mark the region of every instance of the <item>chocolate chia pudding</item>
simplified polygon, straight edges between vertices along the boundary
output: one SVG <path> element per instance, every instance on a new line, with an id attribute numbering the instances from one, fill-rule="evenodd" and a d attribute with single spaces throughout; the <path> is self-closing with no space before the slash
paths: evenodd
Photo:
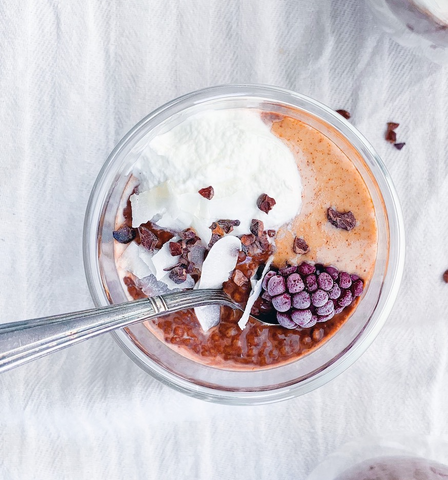
<path id="1" fill-rule="evenodd" d="M 145 323 L 146 328 L 162 342 L 183 356 L 205 365 L 228 370 L 252 370 L 277 366 L 297 360 L 326 342 L 349 318 L 360 302 L 373 274 L 377 253 L 377 224 L 374 206 L 366 184 L 347 154 L 358 155 L 350 145 L 343 151 L 320 130 L 301 120 L 287 116 L 247 109 L 235 109 L 198 115 L 162 134 L 143 149 L 131 173 L 116 217 L 114 253 L 117 270 L 129 299 L 137 299 L 178 289 L 201 288 L 221 288 L 245 308 L 245 313 L 225 307 L 208 307 L 180 312 Z M 278 325 L 267 326 L 250 317 L 250 313 Z"/>

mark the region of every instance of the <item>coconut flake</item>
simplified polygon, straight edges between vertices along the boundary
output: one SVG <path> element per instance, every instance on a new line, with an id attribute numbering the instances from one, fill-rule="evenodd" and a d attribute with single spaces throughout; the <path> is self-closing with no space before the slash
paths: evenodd
<path id="1" fill-rule="evenodd" d="M 208 288 L 222 288 L 222 284 L 227 280 L 237 264 L 238 254 L 241 249 L 241 241 L 237 238 L 233 236 L 226 236 L 216 242 L 209 252 L 203 264 L 200 282 L 198 283 L 197 288 L 203 289 Z M 204 332 L 206 332 L 211 328 L 219 323 L 220 317 L 220 306 L 216 305 L 209 305 L 211 306 L 195 307 L 195 313 Z"/>
<path id="2" fill-rule="evenodd" d="M 203 264 L 200 282 L 197 288 L 222 288 L 222 284 L 227 281 L 231 272 L 235 269 L 237 262 L 238 254 L 241 249 L 241 241 L 236 237 L 230 235 L 222 238 L 217 241 L 210 250 Z"/>
<path id="3" fill-rule="evenodd" d="M 253 277 L 251 280 L 252 290 L 250 294 L 243 314 L 238 323 L 238 326 L 243 330 L 246 326 L 249 319 L 251 310 L 255 302 L 259 296 L 261 292 L 262 286 L 262 282 L 264 277 L 269 270 L 271 264 L 273 260 L 273 255 L 267 261 L 260 278 L 256 281 Z"/>
<path id="4" fill-rule="evenodd" d="M 141 259 L 140 253 L 144 254 L 145 249 L 134 242 L 131 242 L 127 247 L 118 260 L 118 266 L 124 270 L 128 271 L 134 275 L 139 278 L 143 278 L 153 273 L 151 269 L 146 262 Z"/>

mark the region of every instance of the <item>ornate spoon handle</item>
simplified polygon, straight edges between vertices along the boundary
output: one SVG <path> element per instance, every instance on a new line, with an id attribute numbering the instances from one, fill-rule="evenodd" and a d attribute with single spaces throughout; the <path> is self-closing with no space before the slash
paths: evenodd
<path id="1" fill-rule="evenodd" d="M 54 316 L 9 323 L 0 325 L 0 373 L 53 352 L 109 331 L 125 327 L 146 320 L 178 311 L 199 306 L 212 304 L 227 305 L 235 308 L 239 307 L 221 290 L 204 289 L 172 293 L 145 299 L 72 313 Z"/>

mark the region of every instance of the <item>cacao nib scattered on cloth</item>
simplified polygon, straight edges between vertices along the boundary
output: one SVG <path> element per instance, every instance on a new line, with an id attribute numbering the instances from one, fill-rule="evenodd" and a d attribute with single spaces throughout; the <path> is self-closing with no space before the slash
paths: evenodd
<path id="1" fill-rule="evenodd" d="M 387 124 L 387 128 L 385 136 L 386 141 L 393 144 L 395 144 L 397 139 L 395 130 L 399 127 L 399 124 L 395 122 L 388 122 Z"/>
<path id="2" fill-rule="evenodd" d="M 448 282 L 448 270 L 446 270 L 443 275 L 443 279 L 447 284 Z"/>
<path id="3" fill-rule="evenodd" d="M 340 212 L 330 207 L 327 211 L 327 216 L 328 220 L 331 224 L 337 228 L 342 229 L 349 231 L 353 229 L 356 225 L 356 219 L 351 211 L 345 212 Z"/>
<path id="4" fill-rule="evenodd" d="M 407 144 L 404 142 L 400 142 L 402 143 L 394 143 L 394 147 L 398 150 L 400 150 Z"/>
<path id="5" fill-rule="evenodd" d="M 130 243 L 136 236 L 136 232 L 135 229 L 130 227 L 126 225 L 124 225 L 114 232 L 113 230 L 113 238 L 118 242 L 124 244 Z"/>
<path id="6" fill-rule="evenodd" d="M 208 186 L 210 187 L 203 188 L 198 191 L 199 194 L 205 198 L 209 200 L 210 200 L 213 198 L 214 194 L 214 190 L 212 186 Z"/>
<path id="7" fill-rule="evenodd" d="M 275 206 L 276 202 L 274 198 L 267 196 L 269 195 L 262 193 L 259 197 L 257 201 L 257 205 L 260 210 L 267 214 L 268 214 L 271 209 Z"/>
<path id="8" fill-rule="evenodd" d="M 310 249 L 308 245 L 304 239 L 303 238 L 295 237 L 293 244 L 293 249 L 294 253 L 299 254 L 304 254 L 308 253 Z"/>
<path id="9" fill-rule="evenodd" d="M 338 109 L 340 110 L 336 110 L 336 112 L 347 120 L 351 118 L 351 114 L 347 111 L 343 109 Z"/>

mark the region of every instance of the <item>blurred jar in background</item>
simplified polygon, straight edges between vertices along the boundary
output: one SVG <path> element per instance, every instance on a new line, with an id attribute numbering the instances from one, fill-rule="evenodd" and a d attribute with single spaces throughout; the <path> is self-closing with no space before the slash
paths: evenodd
<path id="1" fill-rule="evenodd" d="M 400 44 L 428 57 L 433 61 L 440 64 L 448 64 L 448 0 L 366 0 L 372 11 L 386 32 Z"/>
<path id="2" fill-rule="evenodd" d="M 448 436 L 424 436 L 408 434 L 392 434 L 387 436 L 358 438 L 341 445 L 338 449 L 326 457 L 313 471 L 306 480 L 441 480 L 448 479 Z"/>

